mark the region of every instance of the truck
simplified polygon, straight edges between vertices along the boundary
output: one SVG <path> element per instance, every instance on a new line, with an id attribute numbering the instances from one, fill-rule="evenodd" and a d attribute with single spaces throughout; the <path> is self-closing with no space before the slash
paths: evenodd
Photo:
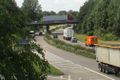
<path id="1" fill-rule="evenodd" d="M 95 48 L 96 54 L 96 60 L 98 63 L 98 67 L 100 71 L 107 74 L 112 73 L 118 75 L 120 72 L 120 46 L 114 46 L 106 45 L 108 46 L 104 45 L 99 45 L 97 44 Z"/>
<path id="2" fill-rule="evenodd" d="M 73 17 L 70 15 L 52 15 L 48 16 L 44 16 L 42 19 L 43 22 L 55 22 L 53 23 L 62 22 L 60 21 L 66 22 L 67 21 L 68 22 L 73 20 Z"/>
<path id="3" fill-rule="evenodd" d="M 71 40 L 71 39 L 74 35 L 74 31 L 72 27 L 68 27 L 64 29 L 63 34 L 63 38 L 67 40 Z"/>
<path id="4" fill-rule="evenodd" d="M 98 44 L 98 37 L 96 36 L 86 36 L 85 45 L 88 46 L 92 46 L 90 47 L 95 46 L 95 44 Z"/>

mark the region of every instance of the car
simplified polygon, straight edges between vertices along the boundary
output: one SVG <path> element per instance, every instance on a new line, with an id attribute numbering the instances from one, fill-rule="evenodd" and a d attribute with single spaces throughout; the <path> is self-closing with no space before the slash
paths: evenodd
<path id="1" fill-rule="evenodd" d="M 29 35 L 34 38 L 35 34 L 35 33 L 32 29 L 30 32 L 29 30 Z"/>
<path id="2" fill-rule="evenodd" d="M 43 33 L 41 32 L 39 32 L 39 35 L 43 35 Z"/>
<path id="3" fill-rule="evenodd" d="M 34 34 L 34 31 L 32 30 L 28 32 L 30 33 L 28 34 Z"/>
<path id="4" fill-rule="evenodd" d="M 44 34 L 41 32 L 37 32 L 33 34 L 35 35 L 33 36 L 39 36 Z"/>
<path id="5" fill-rule="evenodd" d="M 53 38 L 58 38 L 58 35 L 57 34 L 53 34 Z"/>
<path id="6" fill-rule="evenodd" d="M 77 39 L 74 37 L 72 37 L 71 40 L 71 42 L 77 43 Z"/>
<path id="7" fill-rule="evenodd" d="M 37 32 L 33 35 L 35 36 L 39 36 L 39 32 Z"/>

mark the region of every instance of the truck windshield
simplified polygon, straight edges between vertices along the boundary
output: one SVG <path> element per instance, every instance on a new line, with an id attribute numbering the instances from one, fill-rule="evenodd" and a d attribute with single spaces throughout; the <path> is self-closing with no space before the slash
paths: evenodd
<path id="1" fill-rule="evenodd" d="M 97 38 L 92 38 L 91 40 L 96 42 L 97 40 Z"/>

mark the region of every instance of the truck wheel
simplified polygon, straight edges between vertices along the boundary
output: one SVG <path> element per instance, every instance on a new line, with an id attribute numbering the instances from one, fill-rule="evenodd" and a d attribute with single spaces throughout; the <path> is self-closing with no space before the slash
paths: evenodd
<path id="1" fill-rule="evenodd" d="M 102 68 L 102 72 L 105 73 L 105 68 Z"/>
<path id="2" fill-rule="evenodd" d="M 98 67 L 101 73 L 102 71 L 103 73 L 103 65 L 100 63 L 99 62 Z"/>
<path id="3" fill-rule="evenodd" d="M 108 65 L 105 65 L 104 67 L 106 75 L 107 74 L 109 74 L 110 73 L 108 67 Z"/>
<path id="4" fill-rule="evenodd" d="M 115 76 L 119 76 L 119 70 L 115 70 Z"/>
<path id="5" fill-rule="evenodd" d="M 90 45 L 91 48 L 93 45 Z"/>
<path id="6" fill-rule="evenodd" d="M 109 74 L 109 71 L 106 67 L 105 72 L 107 74 Z"/>
<path id="7" fill-rule="evenodd" d="M 101 67 L 102 67 L 102 72 L 105 73 L 105 65 L 103 63 Z"/>
<path id="8" fill-rule="evenodd" d="M 99 69 L 100 71 L 101 72 L 102 72 L 102 68 L 101 65 Z"/>

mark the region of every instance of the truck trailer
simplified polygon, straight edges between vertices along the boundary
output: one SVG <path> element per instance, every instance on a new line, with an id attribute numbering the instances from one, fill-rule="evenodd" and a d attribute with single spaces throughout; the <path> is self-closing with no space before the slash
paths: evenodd
<path id="1" fill-rule="evenodd" d="M 100 45 L 96 45 L 95 49 L 96 51 L 96 60 L 98 63 L 98 67 L 100 71 L 106 73 L 107 74 L 112 73 L 116 74 L 116 75 L 120 73 L 120 46 L 110 46 Z"/>
<path id="2" fill-rule="evenodd" d="M 72 27 L 68 27 L 64 29 L 63 34 L 63 38 L 67 40 L 71 40 L 72 37 L 74 37 L 74 29 L 73 31 Z"/>

